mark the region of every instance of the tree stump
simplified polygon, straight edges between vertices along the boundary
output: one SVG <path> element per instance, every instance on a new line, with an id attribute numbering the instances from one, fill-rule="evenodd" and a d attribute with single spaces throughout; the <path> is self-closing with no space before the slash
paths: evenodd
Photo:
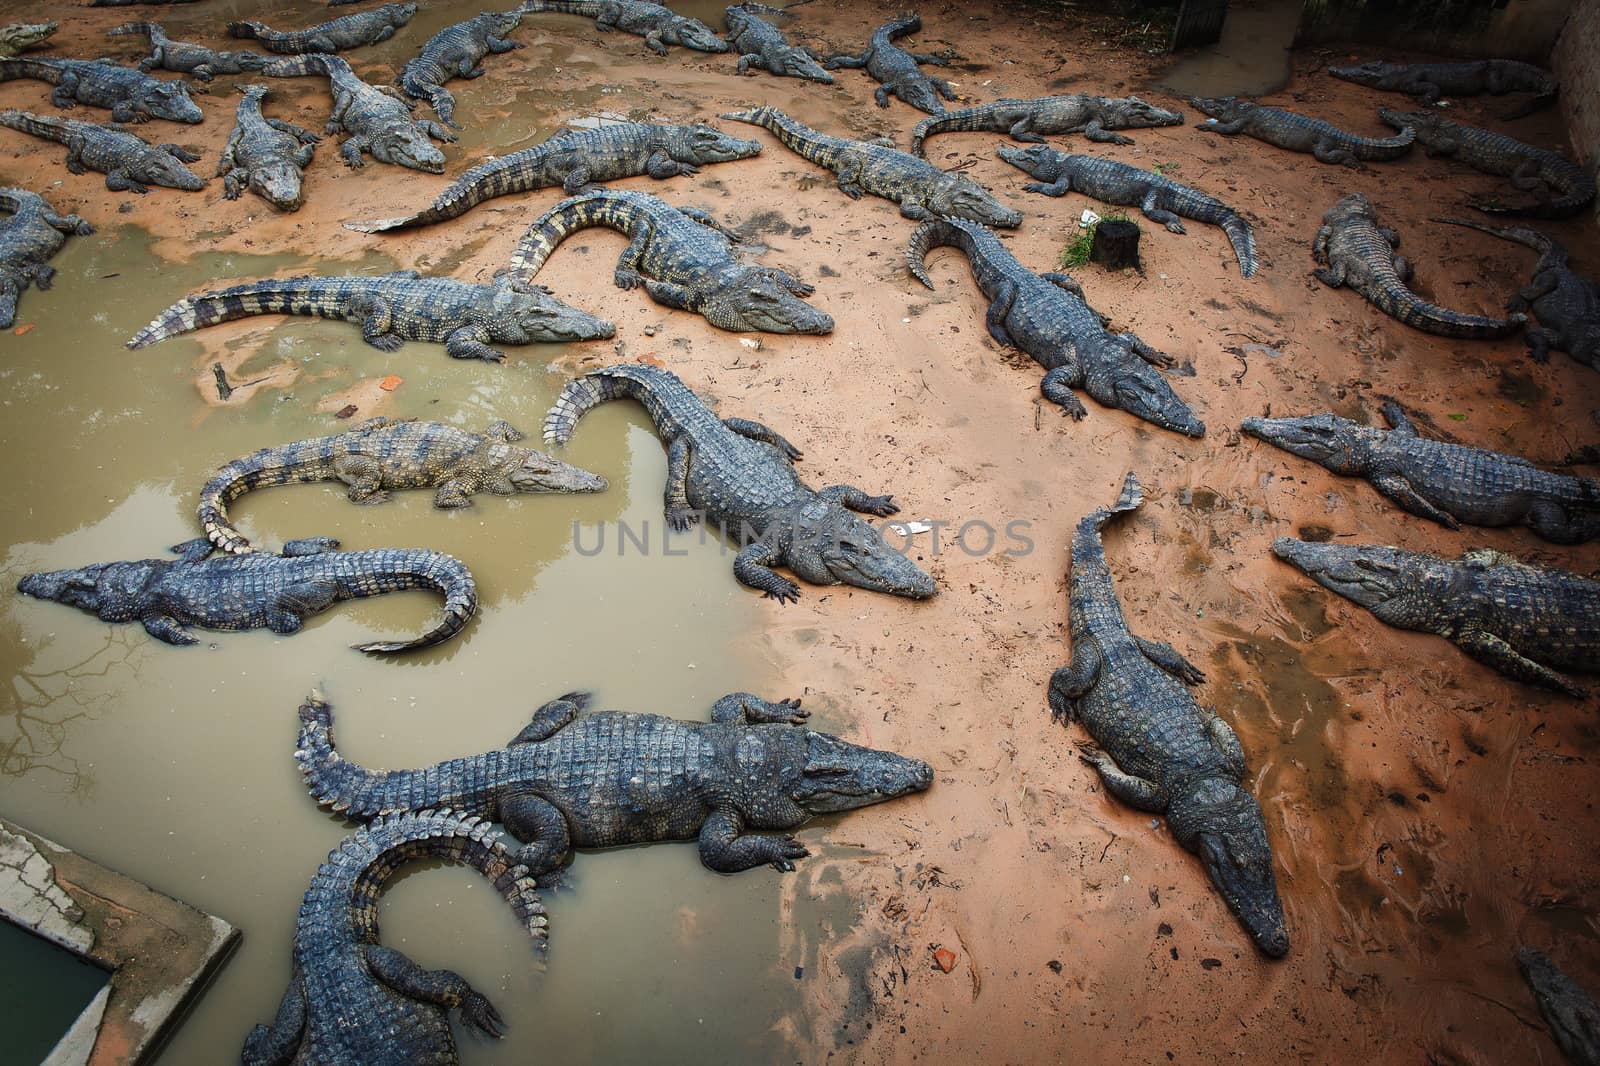
<path id="1" fill-rule="evenodd" d="M 1103 220 L 1096 226 L 1089 257 L 1092 262 L 1099 264 L 1109 270 L 1119 270 L 1130 267 L 1140 269 L 1138 250 L 1140 230 L 1134 222 L 1126 220 Z"/>

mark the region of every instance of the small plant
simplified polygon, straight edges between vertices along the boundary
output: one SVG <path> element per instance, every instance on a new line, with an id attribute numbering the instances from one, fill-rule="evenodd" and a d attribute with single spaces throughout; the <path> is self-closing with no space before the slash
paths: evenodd
<path id="1" fill-rule="evenodd" d="M 1099 221 L 1084 228 L 1071 239 L 1063 250 L 1059 258 L 1059 265 L 1064 268 L 1080 267 L 1089 262 L 1090 255 L 1096 230 L 1100 222 L 1109 221 L 1131 221 L 1125 212 L 1116 212 L 1103 216 Z"/>
<path id="2" fill-rule="evenodd" d="M 1166 162 L 1156 164 L 1152 167 L 1153 171 L 1159 175 L 1165 176 L 1168 171 L 1177 171 L 1180 167 L 1180 162 Z"/>

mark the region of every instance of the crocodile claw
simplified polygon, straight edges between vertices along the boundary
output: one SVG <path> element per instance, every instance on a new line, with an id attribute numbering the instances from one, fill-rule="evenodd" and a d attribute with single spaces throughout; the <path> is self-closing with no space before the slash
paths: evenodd
<path id="1" fill-rule="evenodd" d="M 462 1020 L 491 1037 L 498 1039 L 503 1036 L 507 1028 L 505 1021 L 489 1001 L 479 993 L 470 990 L 463 998 L 460 1007 Z"/>
<path id="2" fill-rule="evenodd" d="M 789 580 L 780 578 L 781 584 L 776 588 L 765 590 L 762 595 L 766 598 L 776 599 L 780 604 L 799 601 L 800 589 L 797 584 Z"/>

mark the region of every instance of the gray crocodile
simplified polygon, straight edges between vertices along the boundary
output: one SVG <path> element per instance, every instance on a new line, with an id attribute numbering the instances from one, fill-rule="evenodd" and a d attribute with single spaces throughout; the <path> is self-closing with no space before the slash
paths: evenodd
<path id="1" fill-rule="evenodd" d="M 111 109 L 112 122 L 139 123 L 155 118 L 190 124 L 201 123 L 204 114 L 190 96 L 188 86 L 181 81 L 162 81 L 136 69 L 101 60 L 88 61 L 42 57 L 15 57 L 0 60 L 0 82 L 21 78 L 43 81 L 53 85 L 50 101 L 59 108 L 71 109 L 80 103 Z"/>
<path id="2" fill-rule="evenodd" d="M 287 542 L 282 554 L 258 552 L 210 557 L 215 547 L 204 537 L 175 547 L 178 558 L 101 563 L 74 569 L 28 574 L 16 586 L 22 594 L 79 608 L 111 623 L 140 622 L 151 636 L 174 646 L 198 644 L 188 627 L 233 631 L 266 628 L 282 636 L 299 632 L 306 619 L 342 601 L 413 589 L 431 589 L 445 597 L 444 619 L 420 637 L 403 641 L 374 641 L 353 646 L 372 655 L 428 647 L 448 640 L 462 630 L 477 608 L 476 584 L 465 565 L 449 555 L 422 549 L 380 549 L 342 553 L 331 538 L 310 538 Z"/>
<path id="3" fill-rule="evenodd" d="M 89 0 L 88 7 L 156 6 L 166 6 L 199 2 L 199 0 Z M 356 2 L 356 0 L 348 0 L 348 2 Z"/>
<path id="4" fill-rule="evenodd" d="M 1524 326 L 1527 315 L 1516 311 L 1503 320 L 1453 311 L 1426 302 L 1406 286 L 1412 275 L 1411 263 L 1394 252 L 1401 240 L 1397 231 L 1381 225 L 1376 209 L 1364 195 L 1356 192 L 1342 197 L 1325 215 L 1313 243 L 1313 253 L 1319 265 L 1312 274 L 1329 287 L 1349 286 L 1385 313 L 1414 328 L 1442 336 L 1472 339 L 1505 337 Z"/>
<path id="5" fill-rule="evenodd" d="M 1600 1066 L 1600 1006 L 1574 981 L 1541 952 L 1531 947 L 1523 947 L 1517 954 L 1518 968 L 1528 984 L 1540 1011 L 1550 1029 L 1552 1038 L 1573 1066 Z"/>
<path id="6" fill-rule="evenodd" d="M 1469 205 L 1485 213 L 1554 219 L 1576 215 L 1596 199 L 1596 182 L 1587 170 L 1557 152 L 1539 148 L 1491 130 L 1455 123 L 1433 112 L 1400 112 L 1380 107 L 1379 116 L 1390 125 L 1403 125 L 1414 130 L 1418 142 L 1429 156 L 1447 156 L 1484 173 L 1507 177 L 1514 188 L 1535 194 L 1537 203 L 1514 205 L 1476 201 Z"/>
<path id="7" fill-rule="evenodd" d="M 1390 500 L 1412 514 L 1458 529 L 1464 524 L 1489 527 L 1524 525 L 1552 543 L 1579 544 L 1600 536 L 1600 481 L 1547 472 L 1520 457 L 1423 437 L 1398 404 L 1391 401 L 1381 407 L 1390 430 L 1367 426 L 1330 414 L 1282 418 L 1245 418 L 1240 430 L 1342 475 L 1364 478 Z"/>
<path id="8" fill-rule="evenodd" d="M 1138 509 L 1143 491 L 1131 471 L 1114 506 L 1093 511 L 1080 522 L 1071 544 L 1070 607 L 1071 663 L 1053 673 L 1047 696 L 1053 718 L 1065 725 L 1079 719 L 1099 747 L 1083 746 L 1082 759 L 1096 770 L 1107 792 L 1137 810 L 1165 816 L 1173 837 L 1200 859 L 1217 888 L 1263 954 L 1277 959 L 1287 954 L 1290 944 L 1276 885 L 1274 862 L 1261 808 L 1245 786 L 1246 760 L 1240 741 L 1228 722 L 1198 704 L 1186 687 L 1204 682 L 1204 675 L 1170 645 L 1131 635 L 1116 594 L 1101 539 L 1101 528 L 1114 517 Z"/>
<path id="9" fill-rule="evenodd" d="M 596 189 L 562 201 L 532 223 L 513 251 L 510 262 L 511 277 L 528 286 L 558 245 L 575 231 L 597 226 L 614 229 L 631 237 L 613 272 L 616 285 L 626 291 L 642 286 L 656 303 L 700 314 L 715 327 L 732 331 L 761 331 L 780 334 L 826 334 L 834 328 L 832 317 L 801 300 L 815 289 L 778 268 L 741 263 L 732 254 L 730 242 L 739 238 L 708 213 L 694 208 L 676 208 L 644 192 Z"/>
<path id="10" fill-rule="evenodd" d="M 949 66 L 949 60 L 936 55 L 909 52 L 893 44 L 894 39 L 922 31 L 920 16 L 913 15 L 884 24 L 874 32 L 867 48 L 860 56 L 836 55 L 824 64 L 827 69 L 863 69 L 880 84 L 874 95 L 877 107 L 888 108 L 891 94 L 915 108 L 936 115 L 943 114 L 945 110 L 941 97 L 950 100 L 958 98 L 949 81 L 930 77 L 921 71 L 919 64 Z"/>
<path id="11" fill-rule="evenodd" d="M 472 80 L 485 74 L 481 61 L 489 54 L 500 54 L 524 46 L 519 42 L 508 40 L 503 36 L 520 24 L 522 12 L 513 10 L 508 12 L 486 12 L 441 30 L 426 42 L 417 56 L 406 63 L 397 81 L 401 90 L 411 97 L 427 100 L 440 119 L 451 127 L 462 128 L 454 120 L 454 97 L 443 84 L 454 77 Z"/>
<path id="12" fill-rule="evenodd" d="M 55 272 L 48 261 L 64 244 L 68 236 L 87 236 L 94 232 L 93 227 L 79 216 L 58 214 L 44 198 L 26 189 L 15 187 L 0 187 L 0 210 L 6 213 L 0 220 L 0 330 L 13 326 L 18 300 L 31 282 L 42 292 L 50 288 Z"/>
<path id="13" fill-rule="evenodd" d="M 546 13 L 574 14 L 593 19 L 597 30 L 604 32 L 618 30 L 643 37 L 648 48 L 660 55 L 668 54 L 668 45 L 678 45 L 694 50 L 713 53 L 727 52 L 730 46 L 708 26 L 697 19 L 679 14 L 661 5 L 643 0 L 526 0 L 518 10 L 525 14 Z"/>
<path id="14" fill-rule="evenodd" d="M 739 55 L 735 74 L 744 74 L 752 68 L 761 69 L 778 76 L 798 78 L 831 85 L 835 80 L 819 62 L 817 54 L 809 48 L 792 45 L 778 28 L 758 16 L 763 13 L 787 16 L 788 10 L 759 3 L 745 2 L 726 7 L 725 14 L 730 50 Z"/>
<path id="15" fill-rule="evenodd" d="M 614 336 L 614 325 L 561 303 L 539 287 L 522 288 L 499 276 L 493 285 L 480 285 L 447 278 L 422 277 L 414 270 L 374 276 L 303 276 L 250 282 L 185 298 L 168 308 L 127 343 L 128 349 L 144 348 L 168 337 L 258 314 L 291 314 L 336 319 L 359 324 L 365 342 L 383 352 L 396 352 L 407 340 L 443 343 L 450 357 L 503 361 L 507 356 L 487 342 L 517 345 L 603 339 Z"/>
<path id="16" fill-rule="evenodd" d="M 928 789 L 933 770 L 922 761 L 856 745 L 804 727 L 808 713 L 796 699 L 773 703 L 747 693 L 731 693 L 714 703 L 709 724 L 648 714 L 608 712 L 582 714 L 591 696 L 571 692 L 543 705 L 506 748 L 417 770 L 371 771 L 346 761 L 334 747 L 330 706 L 314 696 L 300 710 L 301 729 L 295 757 L 317 803 L 358 821 L 440 803 L 497 820 L 524 846 L 515 858 L 535 876 L 550 881 L 575 848 L 601 848 L 697 838 L 701 863 L 718 873 L 736 873 L 769 864 L 787 872 L 808 848 L 782 831 L 799 828 L 815 816 L 857 809 Z"/>
<path id="17" fill-rule="evenodd" d="M 1507 59 L 1482 59 L 1469 61 L 1401 64 L 1373 61 L 1353 66 L 1327 68 L 1337 78 L 1385 91 L 1398 92 L 1417 97 L 1424 105 L 1434 105 L 1444 96 L 1458 97 L 1525 92 L 1535 94 L 1528 102 L 1502 116 L 1507 119 L 1518 118 L 1555 102 L 1560 84 L 1552 74 L 1532 64 Z"/>
<path id="18" fill-rule="evenodd" d="M 1135 96 L 1116 98 L 1082 94 L 1025 99 L 1004 99 L 940 114 L 919 122 L 912 133 L 911 152 L 922 157 L 926 139 L 940 133 L 964 131 L 1001 131 L 1021 142 L 1042 143 L 1044 134 L 1081 134 L 1091 141 L 1127 145 L 1135 142 L 1111 130 L 1172 126 L 1183 123 L 1183 113 L 1154 107 Z"/>
<path id="19" fill-rule="evenodd" d="M 58 30 L 58 25 L 54 20 L 38 23 L 16 23 L 0 27 L 0 58 L 7 58 L 28 51 L 50 47 L 46 42 Z"/>
<path id="20" fill-rule="evenodd" d="M 702 123 L 689 126 L 621 123 L 587 130 L 562 129 L 538 145 L 480 163 L 458 178 L 425 209 L 407 216 L 371 221 L 346 223 L 346 228 L 361 232 L 377 232 L 415 227 L 453 219 L 491 198 L 560 185 L 569 196 L 590 184 L 643 175 L 658 179 L 697 173 L 700 165 L 744 159 L 760 154 L 759 142 L 734 138 Z"/>
<path id="21" fill-rule="evenodd" d="M 1283 538 L 1273 542 L 1273 553 L 1327 588 L 1368 609 L 1384 623 L 1403 629 L 1436 634 L 1454 642 L 1472 657 L 1513 678 L 1583 698 L 1587 693 L 1557 670 L 1600 671 L 1600 583 L 1560 570 L 1534 567 L 1493 549 L 1475 549 L 1455 560 L 1378 545 L 1319 543 Z"/>
<path id="22" fill-rule="evenodd" d="M 372 86 L 356 76 L 346 61 L 334 55 L 306 54 L 268 64 L 265 73 L 277 77 L 316 75 L 328 77 L 333 104 L 325 130 L 327 134 L 346 133 L 339 152 L 346 165 L 354 170 L 364 165 L 363 153 L 369 153 L 379 161 L 429 173 L 443 173 L 445 157 L 429 138 L 447 142 L 458 140 L 452 132 L 432 120 L 415 120 L 411 103 L 394 88 Z"/>
<path id="23" fill-rule="evenodd" d="M 1109 203 L 1139 207 L 1146 218 L 1179 235 L 1186 232 L 1179 216 L 1221 227 L 1232 246 L 1242 277 L 1249 278 L 1255 273 L 1257 264 L 1253 235 L 1248 221 L 1221 201 L 1157 173 L 1112 160 L 1086 155 L 1067 155 L 1041 144 L 1023 150 L 1001 146 L 996 150 L 1000 158 L 1033 176 L 1038 181 L 1024 185 L 1025 190 L 1056 197 L 1075 191 Z"/>
<path id="24" fill-rule="evenodd" d="M 237 200 L 247 188 L 279 210 L 290 212 L 298 210 L 303 204 L 303 168 L 310 164 L 318 137 L 297 125 L 264 116 L 260 105 L 270 91 L 265 85 L 246 85 L 238 87 L 243 96 L 237 107 L 236 123 L 219 158 L 217 176 L 224 178 L 224 197 Z"/>
<path id="25" fill-rule="evenodd" d="M 0 125 L 40 138 L 57 142 L 67 146 L 66 166 L 70 173 L 81 174 L 92 168 L 106 174 L 106 187 L 111 190 L 147 193 L 151 184 L 186 191 L 199 191 L 206 182 L 183 164 L 199 160 L 198 155 L 176 144 L 153 145 L 128 131 L 67 119 L 43 116 L 15 110 L 0 111 Z"/>
<path id="26" fill-rule="evenodd" d="M 290 1062 L 338 1066 L 454 1066 L 459 1060 L 447 1013 L 456 1009 L 463 1024 L 489 1037 L 500 1038 L 507 1027 L 496 1009 L 461 976 L 450 970 L 427 970 L 396 949 L 379 944 L 377 899 L 394 873 L 410 863 L 440 861 L 478 870 L 510 906 L 519 924 L 541 948 L 548 934 L 548 919 L 533 878 L 509 856 L 492 825 L 476 817 L 440 809 L 373 820 L 333 849 L 315 874 L 302 902 L 295 927 L 292 978 L 271 1026 L 257 1025 L 248 1036 L 240 1059 L 245 1066 L 287 1066 Z"/>
<path id="27" fill-rule="evenodd" d="M 937 590 L 932 578 L 885 541 L 878 530 L 850 512 L 886 517 L 899 511 L 890 496 L 872 496 L 847 484 L 816 491 L 803 484 L 792 466 L 801 453 L 785 439 L 757 421 L 740 418 L 719 419 L 694 392 L 669 371 L 645 365 L 618 365 L 598 370 L 568 383 L 545 418 L 544 440 L 559 445 L 568 442 L 581 416 L 597 405 L 618 398 L 633 398 L 645 406 L 667 448 L 666 521 L 672 529 L 685 530 L 703 517 L 739 539 L 741 548 L 732 565 L 737 581 L 781 602 L 798 600 L 800 587 L 771 569 L 784 564 L 807 582 L 820 585 L 841 584 L 918 599 L 932 597 Z"/>
<path id="28" fill-rule="evenodd" d="M 1320 162 L 1358 168 L 1362 161 L 1391 161 L 1408 153 L 1417 138 L 1416 131 L 1408 128 L 1393 137 L 1371 138 L 1349 133 L 1327 122 L 1287 110 L 1265 106 L 1232 97 L 1210 98 L 1194 97 L 1190 103 L 1211 119 L 1196 125 L 1196 129 L 1228 136 L 1242 133 L 1278 147 L 1297 152 L 1309 152 Z"/>
<path id="29" fill-rule="evenodd" d="M 473 433 L 440 422 L 370 418 L 346 432 L 265 448 L 225 464 L 207 481 L 200 494 L 198 520 L 208 539 L 221 551 L 240 555 L 257 550 L 229 519 L 226 506 L 246 493 L 265 486 L 340 481 L 348 487 L 347 496 L 354 503 L 375 504 L 387 501 L 391 490 L 435 489 L 435 506 L 448 509 L 470 508 L 473 496 L 483 490 L 496 494 L 601 492 L 607 488 L 606 479 L 516 443 L 524 435 L 504 421 L 495 421 L 482 433 Z"/>
<path id="30" fill-rule="evenodd" d="M 270 60 L 268 56 L 252 52 L 220 51 L 192 43 L 170 39 L 159 22 L 137 21 L 124 24 L 107 31 L 111 36 L 134 35 L 147 37 L 150 53 L 138 63 L 138 70 L 146 72 L 157 69 L 187 74 L 202 82 L 210 82 L 219 74 L 238 74 L 261 72 Z"/>
<path id="31" fill-rule="evenodd" d="M 813 130 L 777 109 L 766 106 L 730 113 L 721 117 L 767 128 L 789 149 L 815 164 L 836 172 L 839 189 L 854 200 L 869 193 L 897 203 L 903 216 L 921 222 L 943 217 L 965 218 L 985 225 L 1012 228 L 1021 224 L 1022 213 L 999 202 L 979 184 L 961 175 L 945 172 L 923 159 L 880 144 L 842 139 Z"/>
<path id="32" fill-rule="evenodd" d="M 229 37 L 258 40 L 271 52 L 286 55 L 297 55 L 309 53 L 333 53 L 362 46 L 380 43 L 393 37 L 398 29 L 406 25 L 417 12 L 417 3 L 388 3 L 377 8 L 345 16 L 298 31 L 278 31 L 258 21 L 237 21 L 226 24 Z"/>
<path id="33" fill-rule="evenodd" d="M 1082 420 L 1089 413 L 1071 389 L 1084 389 L 1100 403 L 1123 410 L 1163 428 L 1198 439 L 1206 430 L 1157 369 L 1174 361 L 1130 333 L 1114 334 L 1107 330 L 1100 315 L 1085 302 L 1080 284 L 1064 273 L 1036 274 L 1022 266 L 988 229 L 963 220 L 941 220 L 923 224 L 911 237 L 907 254 L 911 272 L 928 288 L 934 288 L 924 257 L 931 247 L 954 246 L 966 255 L 982 292 L 991 301 L 985 324 L 996 342 L 1023 350 L 1048 371 L 1041 383 L 1041 393 L 1074 419 Z"/>

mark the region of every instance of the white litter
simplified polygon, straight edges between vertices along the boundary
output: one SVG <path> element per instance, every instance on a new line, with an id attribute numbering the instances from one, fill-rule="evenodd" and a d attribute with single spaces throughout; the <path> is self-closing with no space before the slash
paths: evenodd
<path id="1" fill-rule="evenodd" d="M 1092 210 L 1085 208 L 1082 213 L 1078 224 L 1080 228 L 1086 229 L 1096 224 L 1101 221 L 1101 217 Z"/>
<path id="2" fill-rule="evenodd" d="M 927 523 L 919 521 L 913 521 L 904 523 L 890 523 L 888 527 L 899 535 L 909 535 L 931 531 L 933 527 Z"/>

